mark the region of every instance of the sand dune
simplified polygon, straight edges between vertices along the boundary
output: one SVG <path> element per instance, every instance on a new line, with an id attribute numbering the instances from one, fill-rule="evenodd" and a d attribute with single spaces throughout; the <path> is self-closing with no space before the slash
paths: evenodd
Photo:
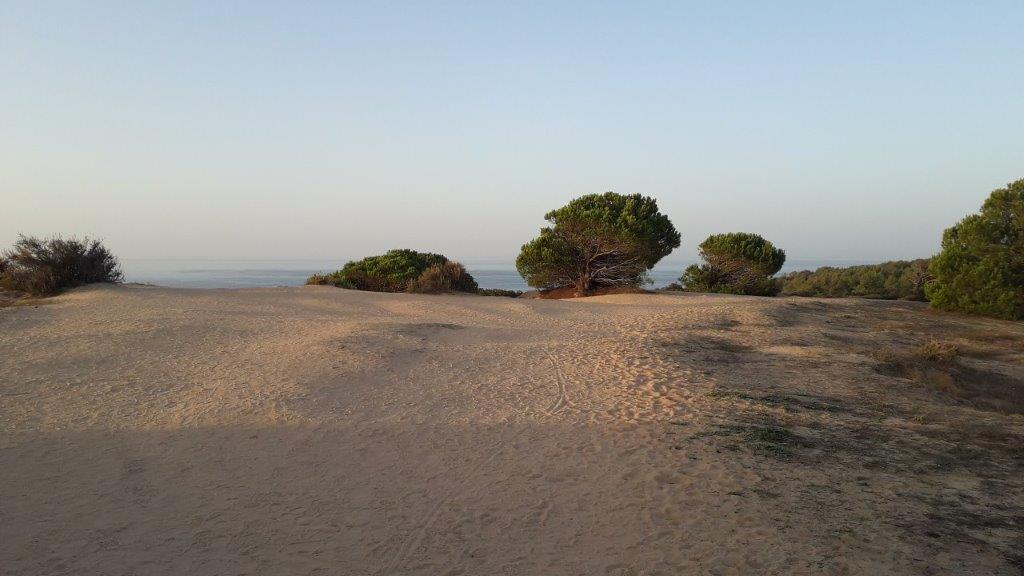
<path id="1" fill-rule="evenodd" d="M 688 295 L 617 295 L 569 301 L 363 293 L 322 287 L 231 290 L 187 290 L 125 286 L 81 288 L 40 305 L 0 308 L 0 565 L 4 574 L 646 575 L 667 574 L 1017 574 L 1024 568 L 1024 396 L 1024 325 L 931 312 L 913 303 Z M 904 356 L 933 340 L 956 345 L 960 356 L 931 366 Z"/>

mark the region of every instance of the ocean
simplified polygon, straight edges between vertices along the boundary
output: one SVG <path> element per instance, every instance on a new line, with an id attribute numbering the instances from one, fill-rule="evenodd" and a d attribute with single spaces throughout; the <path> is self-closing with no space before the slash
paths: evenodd
<path id="1" fill-rule="evenodd" d="M 343 265 L 345 261 L 333 260 L 181 260 L 159 259 L 123 259 L 122 264 L 126 281 L 172 287 L 197 288 L 234 288 L 288 286 L 302 285 L 311 274 L 335 271 Z M 463 262 L 482 288 L 495 288 L 517 290 L 529 290 L 512 263 L 480 262 Z M 650 272 L 654 288 L 663 287 L 677 280 L 684 268 L 693 262 L 661 263 Z M 783 272 L 818 268 L 822 266 L 845 266 L 868 263 L 860 261 L 829 261 L 795 260 L 784 267 Z"/>

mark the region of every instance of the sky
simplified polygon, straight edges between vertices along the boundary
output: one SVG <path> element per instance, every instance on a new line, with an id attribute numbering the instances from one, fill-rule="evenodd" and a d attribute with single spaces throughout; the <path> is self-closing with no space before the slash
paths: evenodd
<path id="1" fill-rule="evenodd" d="M 400 247 L 439 252 L 464 261 L 509 262 L 544 223 L 542 214 L 580 195 L 611 190 L 652 196 L 682 234 L 682 246 L 666 260 L 690 261 L 708 234 L 732 231 L 759 232 L 796 259 L 877 261 L 930 256 L 938 250 L 942 230 L 977 209 L 990 191 L 1024 176 L 1024 2 L 392 2 L 24 2 L 0 1 L 0 246 L 10 245 L 19 233 L 95 235 L 122 258 L 349 259 Z"/>

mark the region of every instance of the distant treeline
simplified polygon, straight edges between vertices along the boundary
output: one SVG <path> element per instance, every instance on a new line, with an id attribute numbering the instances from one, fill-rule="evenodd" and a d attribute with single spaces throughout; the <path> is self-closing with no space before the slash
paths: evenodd
<path id="1" fill-rule="evenodd" d="M 758 296 L 854 297 L 929 301 L 934 308 L 1024 321 L 1024 178 L 992 192 L 977 212 L 966 216 L 944 232 L 940 252 L 932 258 L 841 268 L 826 267 L 776 276 L 787 260 L 785 251 L 760 235 L 747 232 L 713 233 L 698 246 L 702 263 L 689 266 L 668 290 Z M 681 237 L 669 218 L 659 210 L 655 199 L 637 194 L 608 193 L 583 195 L 544 215 L 548 223 L 534 239 L 523 245 L 516 260 L 517 270 L 530 286 L 555 297 L 565 293 L 580 296 L 641 288 L 655 264 L 681 245 Z M 68 287 L 94 282 L 118 282 L 123 278 L 117 260 L 100 242 L 88 239 L 36 238 L 21 236 L 12 249 L 0 252 L 0 290 L 48 296 Z M 464 266 L 439 254 L 402 249 L 349 262 L 334 273 L 313 275 L 306 283 L 383 292 L 441 293 L 458 292 L 518 297 L 519 291 L 481 290 Z"/>
<path id="2" fill-rule="evenodd" d="M 816 297 L 858 297 L 880 299 L 927 301 L 925 286 L 935 278 L 929 270 L 930 259 L 918 259 L 910 261 L 892 261 L 874 265 L 862 265 L 842 268 L 832 267 L 823 267 L 813 271 L 801 271 L 784 274 L 777 278 L 780 285 L 782 295 Z"/>

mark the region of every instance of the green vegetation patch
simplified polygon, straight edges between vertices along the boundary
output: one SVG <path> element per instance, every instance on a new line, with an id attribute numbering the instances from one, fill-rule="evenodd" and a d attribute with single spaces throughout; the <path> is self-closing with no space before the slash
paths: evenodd
<path id="1" fill-rule="evenodd" d="M 778 283 L 771 277 L 783 267 L 786 257 L 785 252 L 757 234 L 745 233 L 713 234 L 700 244 L 699 252 L 704 264 L 688 266 L 680 278 L 680 288 L 688 291 L 766 296 L 773 296 L 778 293 Z"/>
<path id="2" fill-rule="evenodd" d="M 477 290 L 477 294 L 484 296 L 506 297 L 515 298 L 522 296 L 523 292 L 518 290 L 496 289 L 486 289 L 482 288 L 482 289 Z"/>
<path id="3" fill-rule="evenodd" d="M 943 233 L 942 251 L 931 260 L 930 269 L 935 278 L 927 287 L 927 294 L 934 308 L 1018 320 L 1024 319 L 1024 178 L 991 193 L 977 213 L 968 216 Z"/>
<path id="4" fill-rule="evenodd" d="M 463 292 L 476 292 L 478 287 L 474 279 L 461 264 L 449 261 L 443 254 L 423 253 L 406 249 L 396 249 L 383 254 L 348 262 L 339 270 L 331 274 L 310 276 L 306 284 L 329 285 L 343 288 L 381 292 L 403 292 L 436 293 L 456 291 Z"/>
<path id="5" fill-rule="evenodd" d="M 859 297 L 873 299 L 880 299 L 926 301 L 925 287 L 933 278 L 929 268 L 929 259 L 919 259 L 911 261 L 892 261 L 874 265 L 864 265 L 841 268 L 833 267 L 823 267 L 813 271 L 801 271 L 784 274 L 778 278 L 781 294 L 787 296 L 822 297 L 826 298 L 847 297 Z"/>
<path id="6" fill-rule="evenodd" d="M 668 218 L 659 211 L 655 200 L 638 194 L 626 195 L 609 192 L 578 197 L 564 206 L 546 214 L 545 218 L 551 225 L 541 229 L 538 237 L 523 245 L 516 261 L 517 269 L 530 286 L 544 290 L 571 288 L 576 295 L 584 295 L 595 289 L 622 287 L 638 287 L 647 280 L 647 273 L 658 261 L 680 245 L 680 236 Z"/>

